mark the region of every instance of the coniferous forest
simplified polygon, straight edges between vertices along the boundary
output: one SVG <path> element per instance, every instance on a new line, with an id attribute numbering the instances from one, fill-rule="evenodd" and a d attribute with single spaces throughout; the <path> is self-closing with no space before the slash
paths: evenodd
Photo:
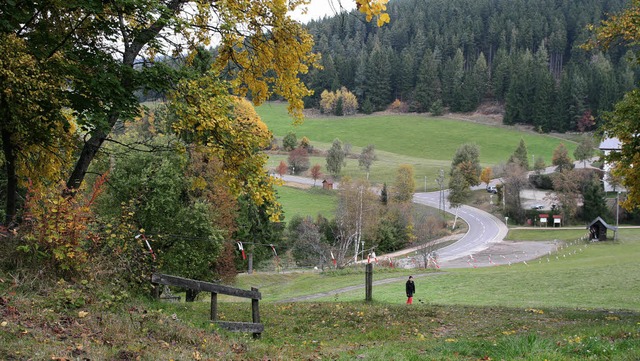
<path id="1" fill-rule="evenodd" d="M 318 107 L 323 90 L 335 91 L 344 86 L 356 95 L 362 112 L 367 113 L 383 110 L 396 100 L 401 101 L 410 112 L 435 112 L 436 108 L 446 107 L 452 112 L 473 112 L 480 106 L 502 114 L 504 124 L 527 124 L 542 132 L 586 131 L 594 129 L 603 113 L 611 109 L 624 93 L 632 88 L 639 75 L 633 51 L 622 47 L 603 53 L 585 50 L 584 45 L 591 35 L 588 28 L 623 8 L 626 1 L 617 0 L 391 0 L 388 6 L 391 22 L 380 28 L 352 12 L 311 22 L 307 25 L 316 42 L 315 51 L 322 54 L 322 70 L 315 69 L 306 74 L 304 80 L 315 93 L 306 100 L 306 107 Z"/>

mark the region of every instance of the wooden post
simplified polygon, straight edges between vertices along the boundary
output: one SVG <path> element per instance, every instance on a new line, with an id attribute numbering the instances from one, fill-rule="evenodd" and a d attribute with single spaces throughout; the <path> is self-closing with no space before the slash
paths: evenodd
<path id="1" fill-rule="evenodd" d="M 252 301 L 252 321 L 255 325 L 260 323 L 259 300 L 254 298 L 253 298 Z M 256 338 L 260 338 L 261 334 L 262 333 L 253 333 L 253 338 L 258 339 Z M 252 287 L 251 290 L 256 292 L 260 291 L 256 288 Z"/>
<path id="2" fill-rule="evenodd" d="M 372 280 L 373 268 L 373 264 L 369 263 L 366 265 L 365 278 L 365 301 L 370 302 L 372 301 Z"/>
<path id="3" fill-rule="evenodd" d="M 217 321 L 217 293 L 213 292 L 211 292 L 210 318 L 211 321 Z"/>
<path id="4" fill-rule="evenodd" d="M 250 252 L 248 254 L 248 269 L 247 273 L 249 274 L 252 274 L 253 272 L 253 254 L 254 253 Z"/>

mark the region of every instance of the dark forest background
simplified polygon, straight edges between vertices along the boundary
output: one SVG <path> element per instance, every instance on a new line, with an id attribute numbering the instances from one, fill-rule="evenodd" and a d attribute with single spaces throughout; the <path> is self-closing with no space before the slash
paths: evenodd
<path id="1" fill-rule="evenodd" d="M 505 124 L 529 124 L 539 131 L 584 131 L 594 129 L 603 112 L 610 110 L 626 91 L 631 90 L 638 77 L 637 62 L 632 51 L 621 47 L 605 53 L 585 51 L 582 47 L 589 38 L 588 25 L 596 24 L 624 7 L 624 0 L 392 0 L 387 7 L 392 22 L 380 28 L 353 12 L 310 22 L 307 27 L 316 39 L 315 50 L 322 54 L 322 70 L 314 69 L 305 76 L 305 82 L 316 93 L 306 100 L 306 107 L 318 107 L 321 93 L 325 90 L 334 91 L 344 86 L 356 95 L 362 112 L 367 113 L 386 109 L 393 101 L 400 100 L 409 111 L 424 112 L 445 108 L 452 112 L 472 112 L 482 105 L 483 111 L 501 113 Z"/>

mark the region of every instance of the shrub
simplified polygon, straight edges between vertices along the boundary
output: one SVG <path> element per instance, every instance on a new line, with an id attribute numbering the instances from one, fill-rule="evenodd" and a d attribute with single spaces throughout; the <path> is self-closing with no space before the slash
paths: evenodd
<path id="1" fill-rule="evenodd" d="M 345 115 L 351 115 L 355 114 L 358 108 L 358 102 L 356 96 L 345 87 L 343 87 L 335 92 L 332 92 L 325 90 L 321 93 L 320 108 L 322 113 L 338 115 L 338 116 Z"/>
<path id="2" fill-rule="evenodd" d="M 553 189 L 553 185 L 552 178 L 547 174 L 533 174 L 529 176 L 529 180 L 530 182 L 535 188 L 545 190 L 551 190 Z"/>
<path id="3" fill-rule="evenodd" d="M 440 99 L 436 99 L 432 104 L 430 108 L 430 111 L 433 116 L 440 116 L 444 114 L 444 107 L 441 100 Z"/>
<path id="4" fill-rule="evenodd" d="M 347 90 L 344 86 L 340 91 L 342 102 L 342 113 L 345 115 L 352 115 L 356 113 L 358 108 L 358 103 L 357 98 L 354 94 Z"/>
<path id="5" fill-rule="evenodd" d="M 370 114 L 374 112 L 375 109 L 373 104 L 370 100 L 369 98 L 366 98 L 362 105 L 362 112 L 366 114 Z"/>
<path id="6" fill-rule="evenodd" d="M 29 184 L 24 210 L 23 221 L 18 231 L 21 243 L 18 249 L 26 254 L 28 259 L 35 262 L 41 268 L 53 273 L 68 276 L 72 276 L 86 269 L 89 253 L 92 243 L 99 242 L 99 236 L 92 231 L 91 227 L 95 222 L 95 217 L 91 209 L 106 180 L 106 174 L 97 180 L 92 191 L 87 198 L 81 191 L 72 197 L 62 182 L 58 187 L 35 189 Z"/>
<path id="7" fill-rule="evenodd" d="M 409 108 L 408 104 L 398 99 L 396 99 L 393 103 L 389 105 L 388 110 L 392 112 L 399 113 L 407 113 L 409 109 Z"/>
<path id="8" fill-rule="evenodd" d="M 302 138 L 299 143 L 299 147 L 304 149 L 310 154 L 314 153 L 314 149 L 313 145 L 310 144 L 310 141 L 306 136 Z"/>
<path id="9" fill-rule="evenodd" d="M 321 112 L 326 114 L 330 114 L 334 112 L 334 110 L 336 102 L 336 98 L 337 98 L 335 93 L 325 90 L 321 93 L 320 108 Z"/>
<path id="10" fill-rule="evenodd" d="M 291 168 L 294 175 L 302 173 L 309 169 L 310 163 L 308 153 L 306 149 L 302 147 L 298 147 L 289 153 L 288 162 L 290 168 Z"/>
<path id="11" fill-rule="evenodd" d="M 295 133 L 291 132 L 288 132 L 284 137 L 282 143 L 283 141 L 283 147 L 286 151 L 290 151 L 296 148 L 297 146 L 297 138 Z"/>

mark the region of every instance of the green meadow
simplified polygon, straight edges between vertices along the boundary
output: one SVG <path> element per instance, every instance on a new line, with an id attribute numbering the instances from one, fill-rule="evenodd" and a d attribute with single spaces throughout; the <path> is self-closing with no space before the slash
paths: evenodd
<path id="1" fill-rule="evenodd" d="M 560 240 L 566 245 L 554 253 L 526 263 L 515 263 L 511 266 L 500 266 L 473 268 L 447 269 L 431 271 L 416 279 L 417 291 L 416 298 L 430 304 L 451 304 L 471 306 L 534 307 L 554 307 L 595 309 L 602 308 L 640 311 L 640 274 L 638 268 L 640 253 L 640 229 L 622 229 L 618 242 L 611 241 L 592 243 L 577 241 L 585 232 L 576 233 L 576 230 L 556 231 L 551 239 L 543 235 L 545 231 L 529 230 L 510 231 L 508 238 L 522 240 L 536 239 L 535 234 L 540 234 L 540 240 L 555 239 Z M 359 272 L 338 275 L 331 273 L 305 273 L 275 276 L 271 274 L 240 275 L 237 283 L 243 287 L 259 287 L 274 302 L 279 297 L 287 298 L 308 292 L 323 292 L 332 287 L 337 288 L 362 284 L 364 275 L 364 265 Z M 404 281 L 374 287 L 374 300 L 390 304 L 403 303 Z M 329 295 L 317 300 L 353 302 L 364 299 L 364 289 Z M 374 269 L 374 281 L 396 277 L 404 278 L 418 270 Z M 293 292 L 283 290 L 298 290 Z"/>
<path id="2" fill-rule="evenodd" d="M 302 189 L 284 186 L 277 187 L 278 198 L 283 206 L 285 220 L 289 220 L 292 216 L 309 217 L 315 218 L 319 214 L 326 218 L 333 218 L 337 202 L 336 196 L 334 192 L 317 188 Z"/>
<path id="3" fill-rule="evenodd" d="M 278 102 L 269 102 L 255 109 L 277 138 L 293 131 L 299 139 L 306 136 L 316 148 L 328 149 L 335 138 L 353 146 L 352 153 L 359 154 L 361 148 L 370 144 L 375 145 L 380 161 L 385 161 L 387 157 L 397 156 L 395 166 L 402 163 L 413 164 L 431 164 L 435 168 L 448 166 L 457 148 L 464 143 L 473 143 L 479 146 L 481 163 L 485 166 L 490 166 L 505 162 L 517 147 L 520 139 L 524 139 L 530 156 L 543 157 L 548 165 L 551 161 L 553 151 L 560 143 L 564 143 L 572 155 L 576 145 L 574 142 L 549 135 L 520 131 L 513 128 L 480 124 L 469 121 L 458 120 L 414 114 L 392 114 L 361 116 L 333 117 L 308 117 L 299 125 L 294 125 L 291 119 L 286 112 L 286 105 Z"/>
<path id="4" fill-rule="evenodd" d="M 245 274 L 239 276 L 233 286 L 245 289 L 256 287 L 261 291 L 260 316 L 265 328 L 260 339 L 253 339 L 250 334 L 228 333 L 209 323 L 209 294 L 204 294 L 194 303 L 139 300 L 119 304 L 108 301 L 119 294 L 98 294 L 79 303 L 78 290 L 62 284 L 47 297 L 21 292 L 9 280 L 17 275 L 0 274 L 0 359 L 7 360 L 288 360 L 528 360 L 615 360 L 628 361 L 640 359 L 640 279 L 638 268 L 640 249 L 640 229 L 622 229 L 618 242 L 576 243 L 574 230 L 556 230 L 547 234 L 538 230 L 515 230 L 508 237 L 516 239 L 550 238 L 567 240 L 566 246 L 550 257 L 518 265 L 432 271 L 374 268 L 374 281 L 390 281 L 373 287 L 373 303 L 364 302 L 364 269 L 360 267 L 337 271 Z M 218 320 L 251 322 L 250 302 L 219 296 Z M 409 274 L 415 275 L 417 291 L 414 305 L 405 305 L 404 282 Z M 320 293 L 326 293 L 326 297 L 294 303 L 290 298 Z M 360 287 L 352 291 L 337 294 L 331 291 L 349 286 Z"/>
<path id="5" fill-rule="evenodd" d="M 510 239 L 535 239 L 536 234 L 543 238 L 566 240 L 565 246 L 556 253 L 528 263 L 480 268 L 435 270 L 429 271 L 374 268 L 374 281 L 391 281 L 373 287 L 373 303 L 364 302 L 364 270 L 361 266 L 339 272 L 257 273 L 238 276 L 235 286 L 243 288 L 256 287 L 262 292 L 261 313 L 266 329 L 259 341 L 222 333 L 236 344 L 243 345 L 241 354 L 222 348 L 226 359 L 250 359 L 389 360 L 636 360 L 640 358 L 640 278 L 637 258 L 640 253 L 640 229 L 622 229 L 619 242 L 584 243 L 576 241 L 576 230 L 554 230 L 550 233 L 536 230 L 517 230 L 510 232 Z M 194 304 L 163 304 L 167 312 L 175 312 L 199 327 L 210 328 L 202 319 L 208 312 L 208 298 Z M 250 321 L 249 302 L 226 300 L 218 308 L 223 319 Z M 405 305 L 404 283 L 408 274 L 416 277 L 417 292 L 413 306 Z M 323 292 L 326 296 L 303 302 L 291 302 L 290 298 Z M 356 290 L 340 293 L 330 291 L 350 286 L 360 286 Z"/>

